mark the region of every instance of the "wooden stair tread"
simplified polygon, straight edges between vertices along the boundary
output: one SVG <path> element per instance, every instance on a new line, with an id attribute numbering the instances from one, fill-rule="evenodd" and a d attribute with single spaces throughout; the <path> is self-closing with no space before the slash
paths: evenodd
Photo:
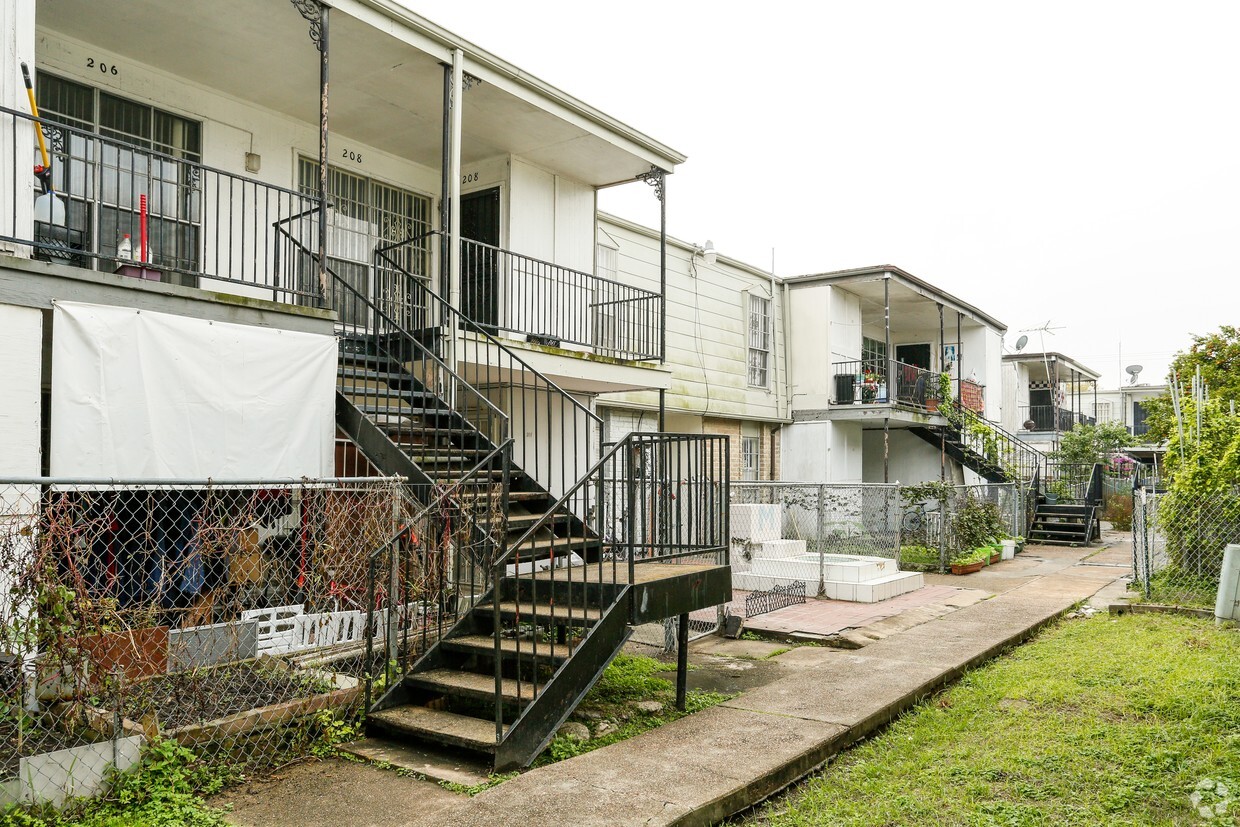
<path id="1" fill-rule="evenodd" d="M 410 674 L 405 678 L 409 682 L 436 691 L 442 691 L 446 694 L 463 694 L 484 698 L 493 698 L 495 694 L 495 683 L 494 674 L 483 674 L 446 668 L 440 668 Z M 527 680 L 518 681 L 506 678 L 501 681 L 501 696 L 507 701 L 532 701 L 536 695 L 536 688 L 533 683 Z"/>
<path id="2" fill-rule="evenodd" d="M 407 705 L 370 713 L 367 717 L 368 722 L 392 731 L 484 752 L 495 752 L 495 724 L 493 720 L 487 720 L 424 707 Z M 504 732 L 509 728 L 505 725 Z"/>

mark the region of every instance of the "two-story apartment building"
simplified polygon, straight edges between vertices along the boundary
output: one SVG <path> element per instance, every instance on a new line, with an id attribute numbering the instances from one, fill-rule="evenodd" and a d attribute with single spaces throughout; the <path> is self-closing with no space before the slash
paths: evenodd
<path id="1" fill-rule="evenodd" d="M 599 395 L 673 391 L 662 268 L 639 277 L 595 266 L 601 237 L 596 192 L 627 181 L 661 199 L 682 154 L 388 0 L 224 0 L 205 9 L 172 1 L 0 0 L 0 222 L 0 341 L 9 370 L 0 380 L 3 475 L 180 480 L 324 477 L 347 464 L 401 477 L 426 520 L 451 512 L 454 531 L 428 532 L 411 519 L 392 541 L 410 569 L 437 570 L 442 635 L 416 662 L 405 662 L 371 712 L 400 708 L 393 729 L 433 740 L 465 739 L 506 767 L 530 760 L 621 644 L 626 626 L 726 601 L 726 443 L 709 435 L 635 435 L 612 445 L 595 405 Z M 572 653 L 529 651 L 512 633 L 519 622 L 582 632 Z M 495 678 L 492 713 L 475 718 L 478 674 Z M 370 592 L 392 602 L 392 619 L 407 609 L 397 588 L 382 588 L 371 572 Z M 577 579 L 554 599 L 541 577 Z M 37 119 L 20 79 L 28 65 Z M 397 652 L 394 624 L 378 651 Z M 686 484 L 673 509 L 656 502 Z M 667 558 L 680 565 L 662 569 L 634 565 Z"/>
<path id="2" fill-rule="evenodd" d="M 671 372 L 670 383 L 663 395 L 666 429 L 680 433 L 728 435 L 731 447 L 731 477 L 737 480 L 768 480 L 780 478 L 779 430 L 788 420 L 784 293 L 779 280 L 767 272 L 716 252 L 711 244 L 698 245 L 668 238 L 666 276 L 667 326 L 666 368 Z M 659 290 L 660 266 L 659 232 L 614 216 L 602 215 L 599 220 L 598 247 L 599 275 L 655 291 Z M 656 391 L 602 394 L 597 401 L 610 441 L 627 433 L 658 430 L 660 398 Z"/>
<path id="3" fill-rule="evenodd" d="M 1079 424 L 1093 424 L 1096 418 L 1088 412 L 1095 409 L 1099 374 L 1076 360 L 1057 352 L 1018 352 L 1003 355 L 1004 426 L 1041 451 L 1048 452 L 1058 447 L 1060 436 Z"/>
<path id="4" fill-rule="evenodd" d="M 989 314 L 899 268 L 887 265 L 786 278 L 782 284 L 790 327 L 788 362 L 791 421 L 782 431 L 783 475 L 791 479 L 846 482 L 917 482 L 934 479 L 972 480 L 975 470 L 960 462 L 965 455 L 948 447 L 953 426 L 938 409 L 945 395 L 970 415 L 995 424 L 1002 418 L 1002 398 L 997 392 L 1004 325 Z"/>

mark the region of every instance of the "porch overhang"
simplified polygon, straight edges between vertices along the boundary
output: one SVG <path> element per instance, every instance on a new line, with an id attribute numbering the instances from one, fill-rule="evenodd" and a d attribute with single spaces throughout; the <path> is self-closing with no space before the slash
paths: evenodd
<path id="1" fill-rule="evenodd" d="M 511 153 L 594 187 L 627 181 L 655 166 L 671 171 L 685 156 L 537 79 L 395 3 L 384 0 L 342 0 L 332 3 L 330 38 L 330 133 L 437 170 L 441 160 L 443 65 L 459 47 L 465 55 L 465 71 L 481 83 L 472 83 L 463 100 L 462 163 L 469 164 Z M 288 0 L 217 0 L 209 5 L 161 0 L 135 0 L 103 6 L 91 0 L 39 0 L 36 10 L 41 58 L 53 72 L 59 60 L 85 60 L 84 46 L 100 49 L 308 124 L 319 123 L 319 53 L 308 32 L 310 26 Z M 149 99 L 155 90 L 130 88 L 118 77 L 121 92 Z M 176 100 L 160 103 L 173 109 Z"/>

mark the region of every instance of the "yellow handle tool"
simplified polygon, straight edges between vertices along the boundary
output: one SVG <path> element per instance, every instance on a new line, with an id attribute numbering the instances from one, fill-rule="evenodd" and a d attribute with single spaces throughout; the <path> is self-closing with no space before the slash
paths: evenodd
<path id="1" fill-rule="evenodd" d="M 21 68 L 27 92 L 32 113 L 35 118 L 39 118 L 39 113 L 37 107 L 35 96 L 28 67 L 26 63 L 22 61 Z M 40 124 L 36 122 L 35 128 L 42 160 L 42 164 L 44 168 L 50 168 L 50 163 L 42 128 Z"/>

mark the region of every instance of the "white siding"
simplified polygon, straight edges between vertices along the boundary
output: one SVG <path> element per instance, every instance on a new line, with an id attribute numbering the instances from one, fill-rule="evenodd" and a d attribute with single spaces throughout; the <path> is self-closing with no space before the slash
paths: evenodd
<path id="1" fill-rule="evenodd" d="M 712 266 L 678 243 L 669 243 L 667 254 L 667 363 L 673 374 L 672 385 L 666 396 L 667 411 L 753 419 L 779 419 L 783 412 L 779 400 L 785 378 L 782 321 L 782 294 L 777 290 L 772 301 L 773 349 L 769 368 L 771 380 L 769 389 L 749 388 L 747 378 L 747 317 L 749 292 L 770 298 L 772 286 L 767 276 L 720 259 Z M 600 239 L 611 237 L 618 246 L 618 280 L 657 293 L 659 289 L 659 241 L 656 233 L 640 231 L 602 216 L 599 221 Z M 649 407 L 657 406 L 657 395 L 649 391 L 607 395 L 606 401 Z"/>
<path id="2" fill-rule="evenodd" d="M 0 373 L 0 476 L 38 476 L 41 470 L 40 447 L 42 339 L 42 314 L 40 310 L 0 304 L 0 359 L 6 368 Z"/>
<path id="3" fill-rule="evenodd" d="M 859 422 L 817 421 L 813 422 L 795 422 L 785 426 L 780 430 L 781 462 L 781 478 L 785 480 L 807 482 L 861 482 L 863 475 L 862 429 Z"/>

